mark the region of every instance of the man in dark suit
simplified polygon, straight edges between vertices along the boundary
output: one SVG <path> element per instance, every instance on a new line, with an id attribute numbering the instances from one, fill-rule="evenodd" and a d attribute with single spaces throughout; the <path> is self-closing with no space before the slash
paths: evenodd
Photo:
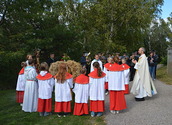
<path id="1" fill-rule="evenodd" d="M 51 63 L 52 63 L 56 62 L 55 58 L 55 54 L 53 52 L 52 54 L 51 52 L 50 57 L 47 61 L 47 63 L 50 67 Z"/>

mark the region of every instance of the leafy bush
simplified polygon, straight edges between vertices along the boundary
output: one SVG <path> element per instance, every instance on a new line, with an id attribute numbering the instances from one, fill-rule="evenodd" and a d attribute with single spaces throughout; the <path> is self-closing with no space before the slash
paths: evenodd
<path id="1" fill-rule="evenodd" d="M 161 57 L 161 61 L 160 64 L 168 65 L 167 64 L 167 56 L 163 56 L 165 57 Z"/>
<path id="2" fill-rule="evenodd" d="M 0 87 L 1 91 L 3 89 L 10 89 L 15 88 L 16 84 L 16 80 L 17 80 L 18 73 L 20 70 L 21 69 L 20 64 L 23 61 L 26 61 L 22 59 L 24 59 L 25 53 L 19 51 L 17 52 L 7 52 L 9 53 L 1 51 L 0 52 L 0 68 L 1 66 L 0 74 L 1 78 L 0 76 Z"/>

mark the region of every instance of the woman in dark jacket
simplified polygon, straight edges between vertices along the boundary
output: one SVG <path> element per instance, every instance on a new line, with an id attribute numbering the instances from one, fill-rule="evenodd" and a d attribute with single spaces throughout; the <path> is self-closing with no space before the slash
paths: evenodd
<path id="1" fill-rule="evenodd" d="M 150 74 L 153 80 L 155 80 L 155 65 L 156 59 L 153 52 L 150 52 L 150 56 L 148 57 L 148 61 Z"/>

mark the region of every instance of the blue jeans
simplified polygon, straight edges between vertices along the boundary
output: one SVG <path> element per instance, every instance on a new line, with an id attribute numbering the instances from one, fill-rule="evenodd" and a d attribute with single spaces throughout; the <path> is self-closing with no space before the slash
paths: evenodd
<path id="1" fill-rule="evenodd" d="M 149 68 L 150 74 L 153 80 L 155 79 L 155 66 L 149 66 Z"/>

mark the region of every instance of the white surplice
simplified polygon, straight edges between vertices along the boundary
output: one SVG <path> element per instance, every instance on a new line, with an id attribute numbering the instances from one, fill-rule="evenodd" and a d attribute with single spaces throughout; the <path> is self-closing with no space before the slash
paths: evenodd
<path id="1" fill-rule="evenodd" d="M 25 75 L 24 74 L 20 74 L 18 77 L 16 89 L 18 91 L 24 91 L 25 90 L 25 86 L 26 82 Z"/>
<path id="2" fill-rule="evenodd" d="M 38 87 L 39 96 L 37 96 L 41 99 L 48 99 L 52 98 L 52 95 L 53 87 L 55 83 L 55 82 L 54 78 L 49 78 L 51 79 L 43 80 L 38 80 L 38 85 L 39 89 Z M 41 71 L 40 74 L 41 76 L 45 76 L 47 73 L 47 71 Z"/>
<path id="3" fill-rule="evenodd" d="M 130 73 L 130 69 L 126 69 L 125 71 L 124 69 L 124 82 L 127 86 L 129 83 L 129 79 Z"/>
<path id="4" fill-rule="evenodd" d="M 106 75 L 105 78 L 105 82 L 108 82 L 108 71 L 106 67 L 105 66 L 103 71 Z"/>
<path id="5" fill-rule="evenodd" d="M 109 71 L 108 74 L 108 90 L 112 90 L 116 91 L 125 90 L 124 75 L 124 71 Z"/>
<path id="6" fill-rule="evenodd" d="M 68 79 L 63 82 L 65 83 L 59 83 L 57 79 L 55 79 L 55 101 L 58 102 L 67 102 L 72 100 L 71 89 L 72 87 L 73 89 L 73 78 L 69 79 Z"/>
<path id="7" fill-rule="evenodd" d="M 73 91 L 75 94 L 75 102 L 78 103 L 88 103 L 89 91 L 89 84 L 81 84 L 75 83 L 75 87 L 74 87 Z"/>
<path id="8" fill-rule="evenodd" d="M 104 95 L 105 97 L 104 93 L 104 89 L 105 77 L 101 78 L 93 78 L 89 77 L 90 85 L 90 93 L 89 91 L 90 95 L 90 100 L 94 100 L 92 101 L 96 100 L 94 101 L 100 100 L 104 100 Z"/>

